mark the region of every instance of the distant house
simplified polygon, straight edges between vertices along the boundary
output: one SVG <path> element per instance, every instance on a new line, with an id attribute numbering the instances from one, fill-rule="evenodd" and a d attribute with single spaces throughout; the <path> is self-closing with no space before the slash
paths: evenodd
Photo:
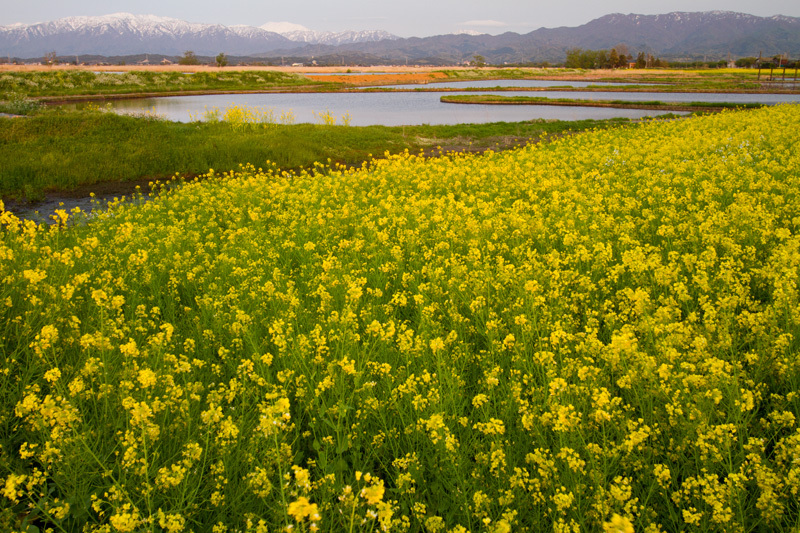
<path id="1" fill-rule="evenodd" d="M 174 63 L 166 58 L 163 58 L 161 62 L 162 65 L 170 65 Z"/>
<path id="2" fill-rule="evenodd" d="M 727 68 L 733 69 L 734 68 L 738 68 L 735 60 L 728 60 L 727 64 Z"/>
<path id="3" fill-rule="evenodd" d="M 302 63 L 294 63 L 290 66 L 295 67 L 304 67 L 304 64 Z"/>

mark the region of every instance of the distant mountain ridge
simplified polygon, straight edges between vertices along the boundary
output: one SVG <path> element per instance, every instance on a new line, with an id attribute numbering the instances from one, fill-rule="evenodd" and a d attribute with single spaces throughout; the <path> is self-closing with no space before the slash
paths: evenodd
<path id="1" fill-rule="evenodd" d="M 259 27 L 264 30 L 277 33 L 296 43 L 336 45 L 351 43 L 373 42 L 383 40 L 393 40 L 400 38 L 383 30 L 371 30 L 359 31 L 351 30 L 339 32 L 321 31 L 312 30 L 300 25 L 286 22 L 273 23 L 267 23 Z"/>
<path id="2" fill-rule="evenodd" d="M 148 53 L 176 55 L 192 49 L 198 55 L 213 56 L 220 52 L 230 55 L 269 58 L 289 57 L 301 61 L 314 57 L 320 61 L 382 64 L 459 64 L 481 55 L 492 64 L 563 61 L 569 48 L 600 49 L 626 47 L 629 53 L 646 52 L 668 59 L 725 59 L 729 54 L 735 57 L 786 54 L 794 58 L 800 57 L 800 18 L 779 15 L 764 17 L 726 11 L 676 12 L 661 15 L 609 14 L 577 27 L 541 28 L 522 35 L 511 32 L 495 35 L 466 32 L 428 37 L 400 38 L 384 31 L 320 32 L 287 22 L 268 23 L 261 26 L 200 24 L 150 15 L 117 14 L 98 17 L 72 17 L 31 25 L 17 24 L 0 27 L 0 56 L 35 58 L 55 50 L 59 55 L 93 55 L 116 56 Z"/>
<path id="3" fill-rule="evenodd" d="M 726 11 L 696 12 L 675 12 L 661 15 L 609 14 L 577 27 L 541 28 L 523 35 L 510 32 L 499 35 L 444 35 L 425 38 L 413 38 L 394 41 L 340 46 L 333 50 L 315 49 L 317 56 L 335 52 L 341 54 L 347 51 L 374 57 L 385 62 L 420 61 L 430 58 L 437 58 L 445 62 L 458 63 L 480 54 L 490 63 L 497 64 L 509 63 L 560 62 L 565 60 L 567 49 L 578 48 L 598 50 L 624 46 L 630 55 L 639 52 L 651 53 L 666 59 L 700 59 L 719 60 L 729 57 L 757 56 L 762 52 L 765 57 L 785 53 L 794 58 L 800 57 L 800 18 L 783 16 L 763 17 Z"/>
<path id="4" fill-rule="evenodd" d="M 69 17 L 47 22 L 27 25 L 21 24 L 0 27 L 0 54 L 18 57 L 40 57 L 52 50 L 64 55 L 98 54 L 103 55 L 120 55 L 146 53 L 156 53 L 178 55 L 189 49 L 200 55 L 212 55 L 222 52 L 239 55 L 253 54 L 317 43 L 332 45 L 367 42 L 373 40 L 398 38 L 385 31 L 316 32 L 297 25 L 282 26 L 289 31 L 270 31 L 268 23 L 263 27 L 240 25 L 232 26 L 192 23 L 174 18 L 118 13 L 110 15 L 91 17 Z"/>
<path id="5" fill-rule="evenodd" d="M 674 12 L 662 15 L 611 14 L 594 20 L 576 29 L 580 34 L 579 38 L 571 32 L 555 30 L 549 37 L 559 39 L 575 41 L 577 47 L 610 48 L 621 41 L 630 47 L 641 49 L 647 48 L 662 55 L 675 56 L 692 53 L 734 55 L 741 56 L 758 54 L 760 47 L 766 53 L 800 52 L 800 18 L 782 16 L 762 17 L 727 11 L 713 11 L 696 13 Z"/>

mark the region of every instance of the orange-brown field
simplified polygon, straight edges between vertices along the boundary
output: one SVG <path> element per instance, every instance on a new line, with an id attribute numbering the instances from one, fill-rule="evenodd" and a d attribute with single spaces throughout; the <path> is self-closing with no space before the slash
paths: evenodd
<path id="1" fill-rule="evenodd" d="M 438 79 L 444 79 L 448 76 L 442 72 L 388 72 L 384 74 L 349 74 L 316 76 L 310 73 L 302 73 L 308 78 L 314 81 L 321 81 L 337 83 L 345 83 L 357 85 L 377 85 L 407 83 L 418 83 L 423 84 Z"/>

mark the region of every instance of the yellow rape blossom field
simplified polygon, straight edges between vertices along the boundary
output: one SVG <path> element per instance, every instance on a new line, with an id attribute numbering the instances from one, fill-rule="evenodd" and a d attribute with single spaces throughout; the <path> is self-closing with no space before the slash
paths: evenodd
<path id="1" fill-rule="evenodd" d="M 298 175 L 251 168 L 187 184 L 147 202 L 121 203 L 96 219 L 60 212 L 51 226 L 19 221 L 10 212 L 1 213 L 2 369 L 0 373 L 0 529 L 16 531 L 119 532 L 523 532 L 796 531 L 800 524 L 800 199 L 800 106 L 787 105 L 586 133 L 508 152 L 423 158 L 407 154 L 371 162 L 358 169 L 325 169 Z"/>

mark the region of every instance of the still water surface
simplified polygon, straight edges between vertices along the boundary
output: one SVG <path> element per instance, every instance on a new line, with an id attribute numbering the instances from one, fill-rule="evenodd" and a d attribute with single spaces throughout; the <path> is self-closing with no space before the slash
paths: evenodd
<path id="1" fill-rule="evenodd" d="M 655 111 L 582 107 L 470 105 L 445 104 L 440 102 L 441 93 L 430 92 L 424 93 L 399 92 L 395 93 L 353 93 L 252 94 L 183 96 L 114 101 L 111 105 L 114 111 L 121 113 L 154 113 L 171 121 L 188 122 L 201 118 L 206 109 L 218 108 L 222 110 L 235 105 L 272 109 L 278 117 L 287 110 L 294 114 L 296 122 L 319 123 L 318 114 L 328 111 L 339 118 L 347 114 L 352 118 L 351 125 L 357 126 L 380 125 L 390 126 L 428 124 L 434 125 L 467 123 L 512 122 L 540 119 L 574 120 L 622 117 L 634 119 L 659 114 Z M 534 92 L 538 96 L 564 97 L 564 92 Z M 533 93 L 512 91 L 503 95 L 528 95 Z M 570 93 L 569 97 L 578 98 L 580 93 Z"/>
<path id="2" fill-rule="evenodd" d="M 216 108 L 221 110 L 236 105 L 272 109 L 277 117 L 290 110 L 298 123 L 320 123 L 318 114 L 329 111 L 340 120 L 343 115 L 351 116 L 351 124 L 357 126 L 378 125 L 395 126 L 399 125 L 510 122 L 537 119 L 577 120 L 588 119 L 605 119 L 619 117 L 634 119 L 667 113 L 648 110 L 635 110 L 581 107 L 470 105 L 444 104 L 440 102 L 440 93 L 428 92 L 364 93 L 356 90 L 348 93 L 265 93 L 259 94 L 182 96 L 114 101 L 111 108 L 120 113 L 154 113 L 171 121 L 187 122 L 200 119 L 206 110 Z M 553 98 L 628 100 L 632 101 L 761 103 L 800 102 L 800 95 L 770 95 L 679 93 L 596 92 L 545 90 L 549 87 L 623 86 L 627 84 L 554 80 L 483 80 L 434 83 L 423 85 L 398 85 L 386 87 L 397 89 L 467 89 L 485 89 L 467 94 L 492 94 L 491 89 L 499 87 L 517 89 L 498 93 L 507 96 L 537 96 Z"/>
<path id="3" fill-rule="evenodd" d="M 428 92 L 365 93 L 356 90 L 346 93 L 285 93 L 179 96 L 114 101 L 111 105 L 119 113 L 152 113 L 177 122 L 187 122 L 200 119 L 206 110 L 216 108 L 223 110 L 234 105 L 272 109 L 278 118 L 285 111 L 292 111 L 296 122 L 320 123 L 318 114 L 329 111 L 340 120 L 343 115 L 350 115 L 352 126 L 368 126 L 375 125 L 394 126 L 424 124 L 456 124 L 498 122 L 515 122 L 538 119 L 578 120 L 622 117 L 633 119 L 667 113 L 651 110 L 598 108 L 594 107 L 516 106 L 442 104 L 439 100 L 441 93 Z M 800 102 L 800 95 L 752 94 L 661 93 L 656 91 L 643 93 L 602 91 L 596 92 L 545 90 L 549 87 L 621 86 L 627 84 L 553 80 L 483 80 L 434 83 L 423 85 L 395 85 L 387 88 L 406 89 L 461 88 L 484 89 L 465 94 L 493 94 L 492 88 L 502 87 L 516 89 L 499 93 L 505 96 L 540 96 L 551 98 L 678 102 L 724 102 L 773 104 L 783 102 Z M 446 94 L 462 94 L 457 91 Z"/>
<path id="4" fill-rule="evenodd" d="M 284 111 L 291 110 L 297 122 L 319 123 L 318 113 L 329 111 L 338 118 L 349 113 L 353 126 L 481 123 L 505 121 L 509 122 L 542 119 L 577 120 L 622 117 L 634 119 L 663 113 L 657 111 L 582 107 L 469 105 L 445 104 L 439 100 L 442 93 L 428 92 L 364 93 L 351 92 L 347 93 L 282 93 L 181 96 L 114 101 L 111 108 L 120 113 L 136 113 L 151 112 L 172 121 L 187 122 L 201 118 L 206 109 L 218 108 L 222 110 L 233 105 L 273 109 L 278 118 Z M 764 103 L 800 102 L 800 94 L 667 93 L 651 92 L 598 92 L 528 91 L 520 90 L 499 93 L 506 96 L 536 96 L 554 98 L 622 100 L 633 101 Z M 476 91 L 467 94 L 492 94 L 491 91 Z M 449 92 L 445 94 L 463 94 L 459 92 Z"/>

